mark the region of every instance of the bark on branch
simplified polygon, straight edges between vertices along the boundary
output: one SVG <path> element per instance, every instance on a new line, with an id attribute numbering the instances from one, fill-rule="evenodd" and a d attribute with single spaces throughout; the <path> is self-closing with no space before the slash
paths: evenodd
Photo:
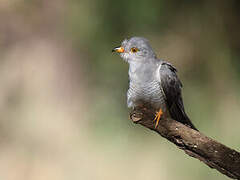
<path id="1" fill-rule="evenodd" d="M 154 114 L 152 108 L 146 108 L 140 107 L 142 108 L 137 108 L 133 110 L 130 114 L 130 119 L 134 122 L 142 125 L 156 132 L 173 143 L 179 148 L 183 150 L 190 156 L 198 159 L 210 167 L 215 169 L 231 178 L 236 179 L 240 179 L 240 153 L 234 150 L 229 148 L 222 144 L 206 136 L 200 132 L 194 130 L 172 119 L 166 119 L 160 120 L 159 124 L 156 129 L 153 121 L 155 112 Z"/>

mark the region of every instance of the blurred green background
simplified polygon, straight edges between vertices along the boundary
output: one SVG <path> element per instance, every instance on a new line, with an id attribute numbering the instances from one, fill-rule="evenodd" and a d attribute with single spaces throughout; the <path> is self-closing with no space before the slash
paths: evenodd
<path id="1" fill-rule="evenodd" d="M 111 53 L 111 49 L 119 44 L 125 38 L 133 36 L 143 36 L 149 40 L 158 56 L 174 64 L 178 69 L 178 74 L 184 85 L 183 94 L 186 111 L 198 129 L 207 135 L 239 151 L 240 147 L 239 127 L 240 105 L 240 13 L 239 9 L 240 1 L 234 0 L 217 1 L 163 0 L 114 1 L 110 0 L 1 0 L 0 7 L 0 147 L 0 179 L 9 180 L 113 180 L 128 179 L 135 180 L 158 179 L 166 180 L 171 179 L 187 180 L 198 179 L 214 179 L 223 180 L 228 178 L 211 169 L 199 161 L 188 156 L 167 141 L 156 134 L 138 125 L 134 125 L 128 118 L 128 110 L 126 104 L 126 93 L 128 85 L 128 65 L 116 55 Z"/>

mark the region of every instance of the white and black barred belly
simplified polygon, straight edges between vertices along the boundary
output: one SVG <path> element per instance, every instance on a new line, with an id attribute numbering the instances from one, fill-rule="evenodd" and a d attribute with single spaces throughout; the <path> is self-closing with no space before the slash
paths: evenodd
<path id="1" fill-rule="evenodd" d="M 157 81 L 146 82 L 142 83 L 130 81 L 129 87 L 127 95 L 127 101 L 128 107 L 135 107 L 141 105 L 145 103 L 150 104 L 155 108 L 157 109 L 162 108 L 164 111 L 166 108 L 166 106 L 164 94 L 162 90 L 159 82 Z"/>

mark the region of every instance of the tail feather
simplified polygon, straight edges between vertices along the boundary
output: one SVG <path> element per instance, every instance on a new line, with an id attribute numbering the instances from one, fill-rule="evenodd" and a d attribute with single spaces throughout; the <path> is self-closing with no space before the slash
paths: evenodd
<path id="1" fill-rule="evenodd" d="M 188 126 L 193 129 L 198 131 L 198 129 L 196 128 L 188 117 L 184 110 L 183 105 L 179 106 L 177 104 L 173 104 L 173 105 L 169 110 L 171 117 L 175 120 L 182 123 L 183 124 Z"/>
<path id="2" fill-rule="evenodd" d="M 183 121 L 182 119 L 183 122 L 182 123 L 188 126 L 193 129 L 198 131 L 198 129 L 196 128 L 186 114 L 186 117 Z"/>

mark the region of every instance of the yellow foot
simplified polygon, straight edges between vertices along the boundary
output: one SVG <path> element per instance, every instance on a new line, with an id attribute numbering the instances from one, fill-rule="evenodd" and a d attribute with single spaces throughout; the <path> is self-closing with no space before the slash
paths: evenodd
<path id="1" fill-rule="evenodd" d="M 161 117 L 163 113 L 162 109 L 160 109 L 156 114 L 155 119 L 154 117 L 154 121 L 156 121 L 155 127 L 156 129 L 158 125 Z"/>

